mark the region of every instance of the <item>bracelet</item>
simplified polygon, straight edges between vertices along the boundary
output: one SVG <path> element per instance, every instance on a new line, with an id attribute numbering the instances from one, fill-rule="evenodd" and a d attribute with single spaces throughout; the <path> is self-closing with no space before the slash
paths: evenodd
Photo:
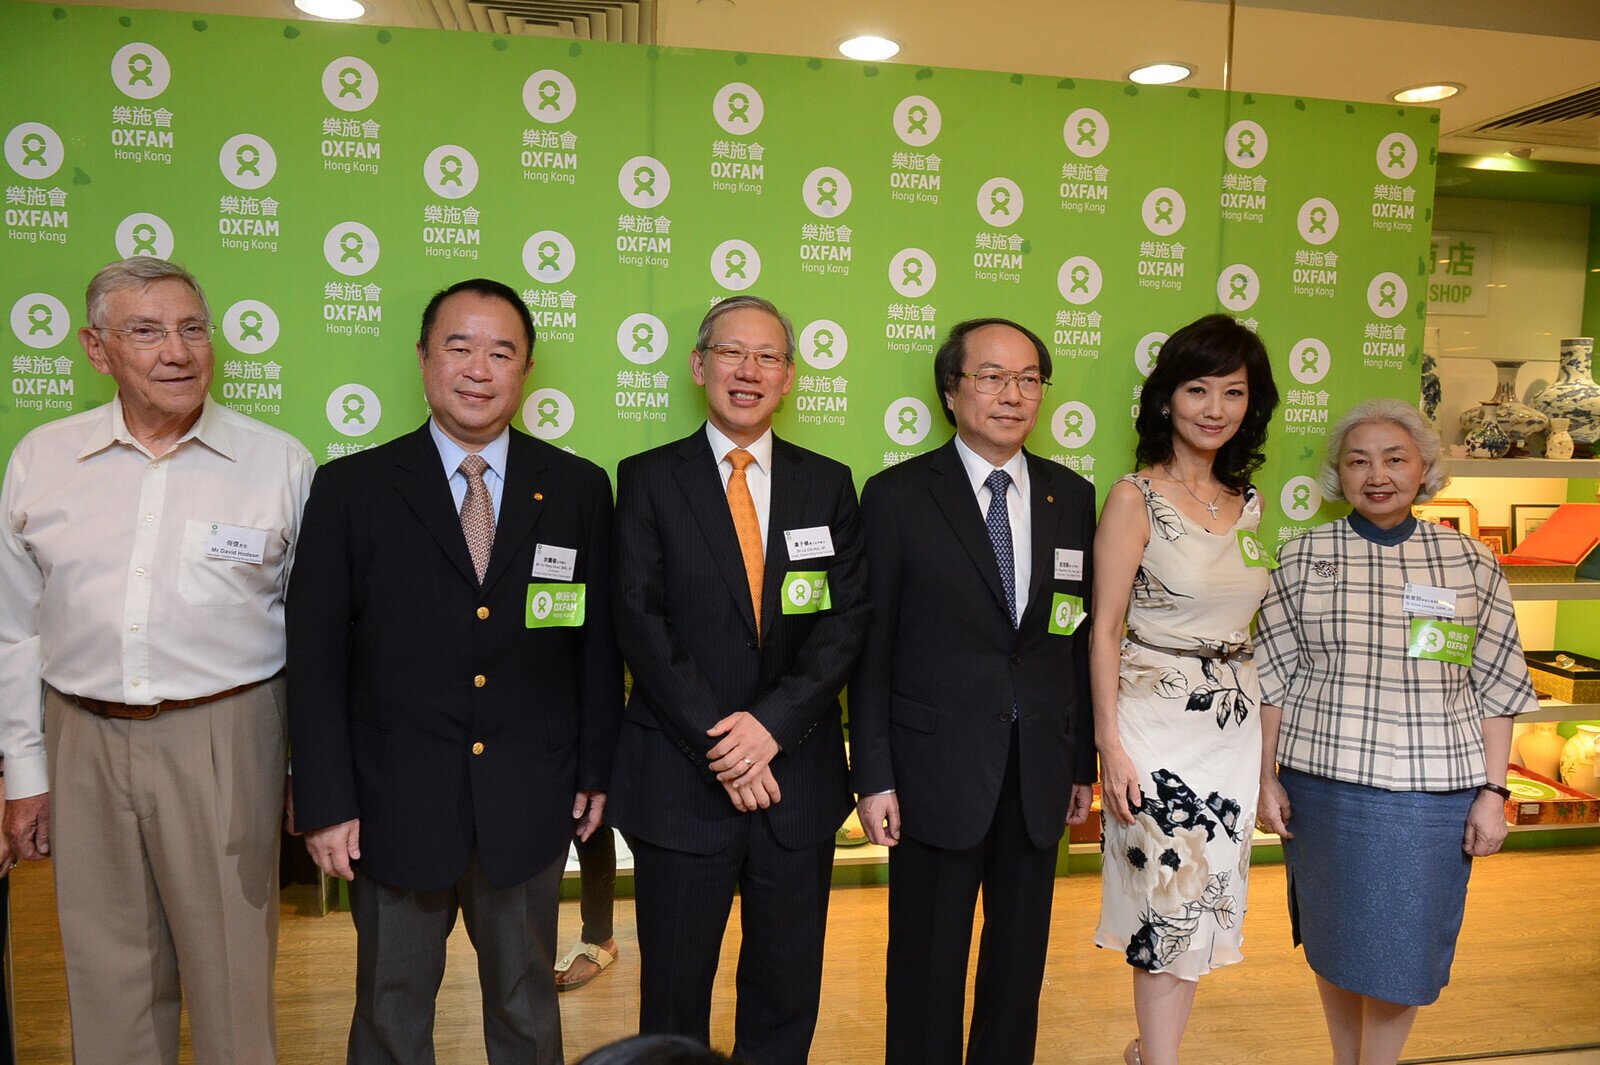
<path id="1" fill-rule="evenodd" d="M 1491 783 L 1485 783 L 1478 788 L 1480 792 L 1485 791 L 1494 793 L 1504 799 L 1508 800 L 1512 798 L 1512 793 L 1507 787 Z"/>

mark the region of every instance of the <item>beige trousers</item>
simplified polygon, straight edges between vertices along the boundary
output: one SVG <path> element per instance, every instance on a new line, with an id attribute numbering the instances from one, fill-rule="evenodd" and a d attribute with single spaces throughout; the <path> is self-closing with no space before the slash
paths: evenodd
<path id="1" fill-rule="evenodd" d="M 81 709 L 51 689 L 45 697 L 46 731 L 53 820 L 52 853 L 67 975 L 76 1065 L 176 1065 L 181 1007 L 187 1001 L 195 1065 L 272 1065 L 276 1050 L 273 984 L 278 926 L 278 857 L 286 756 L 286 716 L 282 678 L 225 699 L 139 721 L 103 719 Z"/>

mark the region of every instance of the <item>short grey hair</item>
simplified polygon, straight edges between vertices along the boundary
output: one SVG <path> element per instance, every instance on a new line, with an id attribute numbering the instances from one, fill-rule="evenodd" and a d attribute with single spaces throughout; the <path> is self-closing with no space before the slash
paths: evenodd
<path id="1" fill-rule="evenodd" d="M 181 282 L 195 294 L 205 311 L 207 321 L 211 321 L 211 311 L 197 278 L 180 264 L 148 256 L 138 256 L 108 263 L 96 273 L 87 287 L 85 298 L 88 325 L 103 328 L 107 302 L 113 293 L 130 289 L 143 289 L 159 281 L 171 279 Z"/>
<path id="2" fill-rule="evenodd" d="M 700 323 L 694 350 L 703 352 L 711 342 L 711 336 L 714 325 L 722 316 L 735 310 L 749 308 L 764 311 L 776 319 L 782 327 L 785 337 L 785 354 L 793 362 L 796 346 L 796 339 L 792 322 L 770 301 L 759 296 L 741 295 L 721 300 L 709 310 Z"/>
<path id="3" fill-rule="evenodd" d="M 1349 434 L 1360 426 L 1382 423 L 1393 424 L 1407 431 L 1413 439 L 1426 471 L 1413 503 L 1425 503 L 1437 496 L 1450 481 L 1440 461 L 1441 442 L 1437 433 L 1427 424 L 1414 404 L 1390 397 L 1362 401 L 1351 408 L 1329 429 L 1326 453 L 1319 471 L 1318 481 L 1323 497 L 1328 500 L 1348 502 L 1343 493 L 1339 470 Z"/>

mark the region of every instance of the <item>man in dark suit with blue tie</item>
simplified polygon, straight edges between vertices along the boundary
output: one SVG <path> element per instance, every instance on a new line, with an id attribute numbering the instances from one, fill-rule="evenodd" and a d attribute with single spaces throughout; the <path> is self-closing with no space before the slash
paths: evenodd
<path id="1" fill-rule="evenodd" d="M 963 1008 L 974 906 L 981 886 L 984 914 L 967 1062 L 973 1065 L 1025 1065 L 1034 1059 L 1039 999 L 1050 926 L 1057 848 L 1066 826 L 1087 818 L 1096 766 L 1086 656 L 1095 500 L 1092 486 L 1076 473 L 1024 451 L 1052 373 L 1049 352 L 1032 332 L 1005 319 L 978 319 L 957 324 L 936 355 L 933 377 L 957 436 L 943 447 L 875 475 L 864 488 L 862 501 L 874 622 L 850 692 L 853 780 L 863 825 L 872 841 L 891 848 L 886 1057 L 888 1065 L 961 1065 Z"/>
<path id="2" fill-rule="evenodd" d="M 795 378 L 793 326 L 766 300 L 742 295 L 720 302 L 704 317 L 689 365 L 706 394 L 707 423 L 688 437 L 625 460 L 618 469 L 615 582 L 617 635 L 634 679 L 616 757 L 608 819 L 627 835 L 634 854 L 641 979 L 640 1026 L 644 1032 L 676 1032 L 709 1041 L 711 995 L 723 933 L 736 887 L 740 893 L 742 938 L 738 968 L 734 1052 L 758 1065 L 805 1065 L 817 1019 L 834 835 L 851 808 L 838 694 L 860 650 L 869 614 L 855 490 L 848 467 L 774 437 L 771 419 Z"/>
<path id="3" fill-rule="evenodd" d="M 425 309 L 417 352 L 431 418 L 409 435 L 322 467 L 312 485 L 287 598 L 288 688 L 296 817 L 321 871 L 348 879 L 357 941 L 356 1002 L 347 1051 L 351 1065 L 407 1065 L 431 1061 L 435 997 L 444 971 L 446 940 L 460 911 L 477 952 L 488 1062 L 492 1065 L 561 1065 L 560 1016 L 552 976 L 560 882 L 570 840 L 599 828 L 621 707 L 621 668 L 610 621 L 610 489 L 602 469 L 511 428 L 531 365 L 535 331 L 528 311 L 509 286 L 477 278 L 439 292 Z"/>

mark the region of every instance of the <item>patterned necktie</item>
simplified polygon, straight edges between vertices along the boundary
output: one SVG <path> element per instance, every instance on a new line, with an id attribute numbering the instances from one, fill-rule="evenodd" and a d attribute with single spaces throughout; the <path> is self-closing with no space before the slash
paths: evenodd
<path id="1" fill-rule="evenodd" d="M 457 468 L 467 478 L 467 489 L 460 512 L 460 520 L 472 562 L 480 585 L 485 578 L 494 539 L 495 525 L 491 495 L 482 476 L 489 464 L 481 455 L 468 454 Z"/>
<path id="2" fill-rule="evenodd" d="M 1018 624 L 1017 614 L 1014 557 L 1006 495 L 1011 481 L 1010 475 L 1004 470 L 993 470 L 984 483 L 991 493 L 991 497 L 986 516 L 986 525 L 997 559 L 1010 617 L 1014 627 Z"/>
<path id="3" fill-rule="evenodd" d="M 761 599 L 764 576 L 764 561 L 759 522 L 753 499 L 749 490 L 746 469 L 754 460 L 754 456 L 744 449 L 735 448 L 725 456 L 733 468 L 727 484 L 726 494 L 733 522 L 740 546 L 750 591 L 758 638 L 760 634 Z"/>

